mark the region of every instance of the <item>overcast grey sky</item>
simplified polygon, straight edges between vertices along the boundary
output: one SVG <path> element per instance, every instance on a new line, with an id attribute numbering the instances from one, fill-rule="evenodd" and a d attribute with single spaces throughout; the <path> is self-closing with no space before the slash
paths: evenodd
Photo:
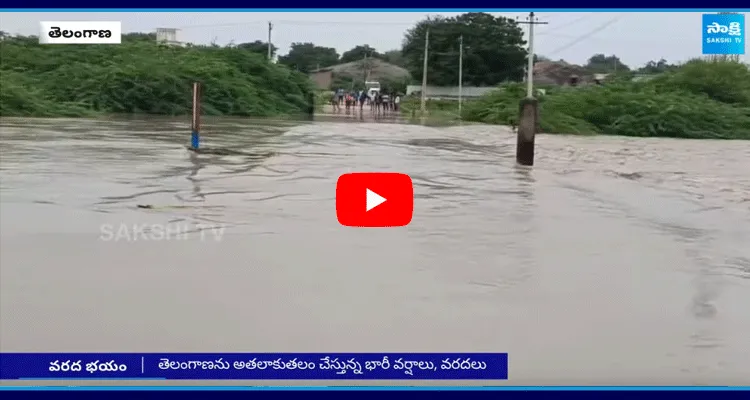
<path id="1" fill-rule="evenodd" d="M 406 30 L 429 15 L 456 15 L 461 13 L 375 12 L 241 12 L 225 13 L 217 12 L 87 13 L 70 12 L 66 13 L 0 13 L 0 30 L 16 34 L 39 35 L 39 21 L 84 20 L 122 20 L 123 32 L 152 32 L 158 27 L 181 29 L 177 40 L 203 44 L 214 41 L 218 44 L 239 43 L 257 40 L 267 41 L 267 22 L 273 21 L 272 41 L 284 55 L 292 42 L 312 42 L 320 46 L 334 47 L 341 53 L 359 44 L 368 44 L 380 51 L 399 48 Z M 560 13 L 539 13 L 540 20 L 550 24 L 537 27 L 536 53 L 555 59 L 564 59 L 570 62 L 583 63 L 595 53 L 616 54 L 626 64 L 637 67 L 649 61 L 664 58 L 671 62 L 684 61 L 701 55 L 701 13 Z M 498 15 L 524 18 L 526 13 L 492 13 Z"/>

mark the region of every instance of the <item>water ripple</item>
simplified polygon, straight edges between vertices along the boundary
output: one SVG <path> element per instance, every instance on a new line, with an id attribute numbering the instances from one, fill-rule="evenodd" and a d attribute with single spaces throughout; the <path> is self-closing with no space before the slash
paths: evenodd
<path id="1" fill-rule="evenodd" d="M 750 366 L 750 312 L 750 177 L 747 173 L 750 145 L 740 142 L 605 137 L 539 136 L 534 168 L 515 167 L 515 137 L 509 128 L 477 125 L 440 128 L 403 124 L 394 119 L 365 122 L 340 116 L 317 122 L 263 121 L 206 117 L 205 152 L 186 151 L 188 121 L 167 118 L 94 120 L 0 119 L 1 262 L 0 347 L 9 351 L 52 351 L 58 348 L 198 351 L 202 348 L 314 350 L 344 346 L 355 351 L 443 351 L 452 347 L 479 352 L 498 348 L 521 356 L 514 379 L 518 384 L 630 384 L 658 377 L 668 384 L 743 384 Z M 338 175 L 361 171 L 396 171 L 410 174 L 416 187 L 413 224 L 403 229 L 373 230 L 343 228 L 336 223 L 334 197 Z M 101 226 L 145 226 L 150 234 L 166 223 L 190 240 L 110 242 L 100 240 Z M 221 226 L 222 241 L 209 240 L 211 227 Z"/>

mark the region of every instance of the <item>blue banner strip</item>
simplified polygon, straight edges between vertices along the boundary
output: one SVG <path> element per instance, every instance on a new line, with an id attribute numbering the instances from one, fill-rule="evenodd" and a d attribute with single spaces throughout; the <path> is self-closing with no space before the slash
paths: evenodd
<path id="1" fill-rule="evenodd" d="M 198 353 L 98 353 L 0 353 L 0 379 L 29 380 L 51 379 L 82 380 L 154 379 L 201 380 L 287 380 L 374 380 L 508 380 L 508 355 L 504 353 L 228 353 L 224 354 Z"/>

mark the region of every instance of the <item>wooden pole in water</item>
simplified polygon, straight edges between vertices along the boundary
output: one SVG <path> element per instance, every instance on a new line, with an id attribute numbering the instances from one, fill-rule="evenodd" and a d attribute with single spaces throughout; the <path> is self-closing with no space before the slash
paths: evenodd
<path id="1" fill-rule="evenodd" d="M 200 83 L 194 81 L 193 88 L 192 108 L 191 141 L 191 148 L 194 150 L 198 150 L 200 145 L 200 124 L 201 104 Z"/>

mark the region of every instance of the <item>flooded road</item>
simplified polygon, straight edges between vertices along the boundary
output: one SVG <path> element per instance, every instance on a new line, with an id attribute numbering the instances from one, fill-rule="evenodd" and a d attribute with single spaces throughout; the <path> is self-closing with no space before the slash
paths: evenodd
<path id="1" fill-rule="evenodd" d="M 511 385 L 662 384 L 750 385 L 750 143 L 741 141 L 700 141 L 598 137 L 540 136 L 534 170 L 514 166 L 515 136 L 504 127 L 474 126 L 439 128 L 400 124 L 327 122 L 262 124 L 258 122 L 206 118 L 204 144 L 224 154 L 196 156 L 184 149 L 189 140 L 187 123 L 159 119 L 123 121 L 46 120 L 0 120 L 0 347 L 1 351 L 268 352 L 509 352 Z M 410 174 L 415 184 L 415 214 L 410 227 L 392 229 L 355 229 L 338 226 L 334 205 L 335 184 L 339 174 L 357 171 L 395 171 Z"/>

